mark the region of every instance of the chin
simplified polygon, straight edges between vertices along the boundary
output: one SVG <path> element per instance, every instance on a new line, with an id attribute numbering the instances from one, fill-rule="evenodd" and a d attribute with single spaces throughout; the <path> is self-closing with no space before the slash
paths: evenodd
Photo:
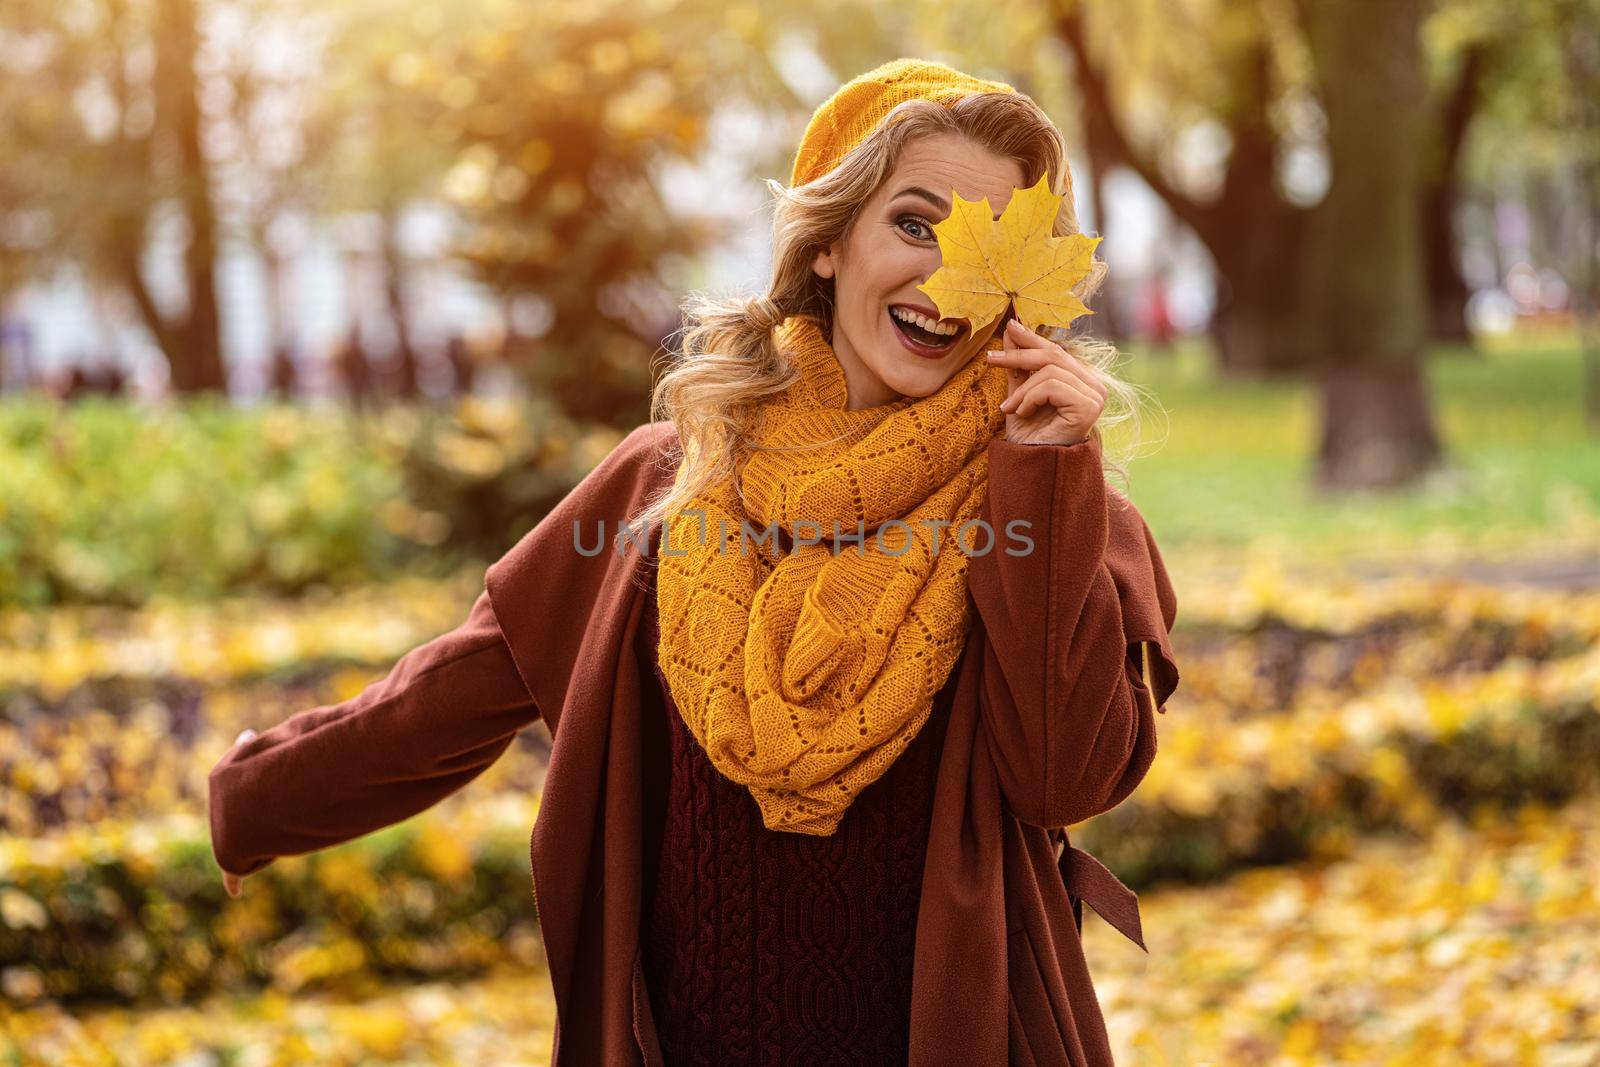
<path id="1" fill-rule="evenodd" d="M 885 380 L 887 384 L 900 395 L 919 399 L 934 394 L 947 383 L 962 363 L 954 361 L 948 368 L 940 368 L 934 365 L 907 365 L 901 362 L 896 368 L 899 372 L 894 379 Z"/>
<path id="2" fill-rule="evenodd" d="M 939 360 L 924 359 L 909 353 L 893 335 L 883 339 L 880 351 L 884 357 L 869 368 L 887 387 L 902 397 L 918 399 L 933 395 L 949 381 L 970 359 L 972 352 L 962 353 L 959 347 Z"/>

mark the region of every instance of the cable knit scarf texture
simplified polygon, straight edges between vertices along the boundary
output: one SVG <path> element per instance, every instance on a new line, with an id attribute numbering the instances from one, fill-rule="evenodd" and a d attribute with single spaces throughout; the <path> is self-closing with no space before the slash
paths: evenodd
<path id="1" fill-rule="evenodd" d="M 857 411 L 848 411 L 846 379 L 828 340 L 813 319 L 795 316 L 780 325 L 774 339 L 802 372 L 799 382 L 764 405 L 756 440 L 793 451 L 754 450 L 737 476 L 710 489 L 667 523 L 658 579 L 659 661 L 687 725 L 719 772 L 750 790 L 769 829 L 831 836 L 852 800 L 888 769 L 926 722 L 935 696 L 954 666 L 971 624 L 966 582 L 967 554 L 954 543 L 955 530 L 978 515 L 987 487 L 988 442 L 1003 435 L 1007 372 L 976 356 L 935 393 Z M 773 525 L 802 539 L 793 549 L 752 537 Z M 1002 551 L 986 532 L 968 532 L 968 545 Z M 865 527 L 866 538 L 844 541 Z"/>

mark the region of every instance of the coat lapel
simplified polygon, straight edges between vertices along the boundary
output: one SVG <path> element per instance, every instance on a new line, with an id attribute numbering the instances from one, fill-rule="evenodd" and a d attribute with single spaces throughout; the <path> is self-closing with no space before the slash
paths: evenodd
<path id="1" fill-rule="evenodd" d="M 910 1066 L 928 1067 L 949 1062 L 952 1050 L 960 1049 L 965 1063 L 1007 1063 L 1007 966 L 1004 897 L 1001 789 L 979 727 L 973 641 L 982 639 L 976 626 L 968 638 L 939 767 L 921 892 L 913 970 Z"/>
<path id="2" fill-rule="evenodd" d="M 642 614 L 646 559 L 633 547 L 618 555 L 608 542 L 618 523 L 629 521 L 663 480 L 652 441 L 659 423 L 637 429 L 486 574 L 487 587 L 520 674 L 541 709 L 552 736 L 551 758 L 530 843 L 530 864 L 558 1016 L 553 1064 L 641 1063 L 640 1039 L 635 1033 L 636 966 L 641 905 L 642 765 L 639 712 L 641 678 L 633 649 Z M 574 545 L 573 522 L 580 523 L 579 545 L 592 550 L 601 518 L 605 520 L 606 548 L 587 556 Z"/>

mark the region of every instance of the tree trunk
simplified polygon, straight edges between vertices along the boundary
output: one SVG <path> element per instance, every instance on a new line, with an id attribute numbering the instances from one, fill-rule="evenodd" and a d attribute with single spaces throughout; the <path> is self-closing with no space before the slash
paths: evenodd
<path id="1" fill-rule="evenodd" d="M 1105 186 L 1115 156 L 1095 116 L 1089 115 L 1084 118 L 1084 135 L 1090 191 L 1096 223 L 1096 233 L 1103 237 L 1108 234 L 1109 220 Z M 1114 343 L 1120 343 L 1133 335 L 1136 325 L 1123 322 L 1121 310 L 1112 294 L 1112 285 L 1104 285 L 1092 303 L 1098 305 L 1094 309 L 1098 318 L 1097 331 L 1104 338 Z"/>
<path id="2" fill-rule="evenodd" d="M 1228 117 L 1228 132 L 1233 142 L 1221 196 L 1209 203 L 1197 203 L 1165 178 L 1155 160 L 1134 146 L 1114 107 L 1105 71 L 1091 53 L 1080 7 L 1073 6 L 1056 14 L 1055 31 L 1074 56 L 1074 74 L 1083 106 L 1086 135 L 1105 165 L 1122 164 L 1137 173 L 1181 222 L 1190 228 L 1210 252 L 1216 273 L 1216 312 L 1211 327 L 1222 373 L 1233 378 L 1302 371 L 1300 360 L 1308 347 L 1295 299 L 1300 290 L 1301 246 L 1305 210 L 1285 201 L 1278 188 L 1275 171 L 1275 136 L 1270 116 L 1271 54 L 1264 33 L 1246 59 L 1238 98 L 1247 102 Z"/>
<path id="3" fill-rule="evenodd" d="M 292 347 L 295 339 L 290 324 L 292 302 L 289 295 L 290 273 L 290 259 L 265 236 L 261 234 L 255 242 L 265 266 L 267 299 L 265 309 L 268 320 L 268 336 L 273 347 Z"/>
<path id="4" fill-rule="evenodd" d="M 1308 321 L 1300 304 L 1305 247 L 1305 216 L 1299 209 L 1276 211 L 1268 202 L 1255 210 L 1253 217 L 1222 215 L 1216 224 L 1218 230 L 1235 236 L 1207 243 L 1217 272 L 1217 303 L 1209 327 L 1219 355 L 1219 369 L 1226 377 L 1240 379 L 1303 374 L 1305 353 L 1309 350 Z"/>
<path id="5" fill-rule="evenodd" d="M 178 350 L 169 352 L 174 387 L 178 392 L 228 391 L 221 353 L 221 328 L 215 280 L 217 252 L 217 223 L 212 197 L 211 167 L 203 151 L 198 72 L 199 33 L 195 0 L 160 0 L 156 38 L 158 92 L 163 119 L 177 163 L 177 193 L 190 233 L 183 264 L 188 294 L 188 310 L 184 321 L 173 330 Z"/>
<path id="6" fill-rule="evenodd" d="M 4 288 L 0 288 L 0 394 L 8 391 L 11 371 L 8 365 L 8 354 L 11 344 L 7 328 L 9 321 L 7 311 L 10 300 L 9 294 Z M 25 392 L 29 386 L 24 378 L 17 391 Z"/>
<path id="7" fill-rule="evenodd" d="M 386 297 L 395 334 L 396 344 L 395 352 L 396 368 L 395 388 L 399 397 L 406 400 L 414 399 L 420 395 L 416 352 L 409 325 L 408 304 L 405 295 L 406 272 L 403 254 L 399 244 L 399 210 L 391 207 L 383 214 L 383 249 Z"/>
<path id="8" fill-rule="evenodd" d="M 1322 490 L 1391 488 L 1409 485 L 1437 463 L 1440 449 L 1430 412 L 1429 399 L 1421 365 L 1416 360 L 1376 361 L 1352 360 L 1320 366 L 1321 424 L 1316 484 Z"/>
<path id="9" fill-rule="evenodd" d="M 1275 180 L 1276 134 L 1268 113 L 1274 86 L 1266 31 L 1237 74 L 1236 99 L 1247 102 L 1225 117 L 1232 144 L 1223 194 L 1216 202 L 1197 203 L 1163 178 L 1155 162 L 1135 147 L 1114 110 L 1105 72 L 1090 53 L 1080 6 L 1065 5 L 1055 20 L 1057 35 L 1074 55 L 1074 72 L 1083 106 L 1086 137 L 1105 164 L 1131 167 L 1208 248 L 1215 266 L 1217 311 L 1210 328 L 1223 374 L 1238 378 L 1301 372 L 1316 347 L 1298 301 L 1309 267 L 1302 259 L 1309 251 L 1298 226 L 1307 212 L 1284 199 Z M 1436 129 L 1424 120 L 1417 125 L 1418 140 L 1403 149 L 1415 155 L 1417 143 L 1432 146 L 1427 180 L 1417 187 L 1422 206 L 1419 224 L 1424 227 L 1430 332 L 1444 341 L 1470 341 L 1465 316 L 1468 289 L 1461 273 L 1452 216 L 1459 194 L 1457 175 L 1461 147 L 1480 100 L 1483 75 L 1493 41 L 1468 49 L 1460 72 L 1438 108 Z M 1305 20 L 1331 18 L 1332 0 L 1297 4 Z M 1380 2 L 1343 5 L 1357 19 Z M 1372 23 L 1389 20 L 1393 13 L 1384 10 Z"/>
<path id="10" fill-rule="evenodd" d="M 1298 292 L 1304 258 L 1305 210 L 1286 202 L 1278 187 L 1276 134 L 1267 108 L 1272 95 L 1271 56 L 1264 31 L 1240 66 L 1238 97 L 1242 102 L 1231 113 L 1228 131 L 1233 143 L 1220 196 L 1199 215 L 1197 233 L 1210 251 L 1217 271 L 1217 311 L 1212 324 L 1223 375 L 1237 379 L 1303 372 L 1305 320 L 1294 297 Z"/>
<path id="11" fill-rule="evenodd" d="M 1564 56 L 1566 72 L 1579 102 L 1575 135 L 1577 143 L 1589 146 L 1589 151 L 1581 155 L 1576 169 L 1578 225 L 1571 271 L 1573 278 L 1572 290 L 1584 371 L 1584 422 L 1591 436 L 1600 436 L 1600 151 L 1594 147 L 1600 144 L 1600 21 L 1581 17 L 1579 9 L 1568 8 L 1566 13 L 1571 22 Z"/>
<path id="12" fill-rule="evenodd" d="M 1429 332 L 1434 341 L 1447 344 L 1472 345 L 1473 339 L 1467 323 L 1467 307 L 1471 293 L 1460 268 L 1458 242 L 1455 235 L 1454 217 L 1459 193 L 1458 184 L 1452 176 L 1442 181 L 1429 183 L 1423 194 L 1422 223 L 1428 282 Z"/>
<path id="13" fill-rule="evenodd" d="M 1429 310 L 1429 334 L 1435 342 L 1471 345 L 1473 339 L 1465 318 L 1470 291 L 1460 267 L 1460 247 L 1455 228 L 1455 212 L 1460 199 L 1460 158 L 1469 128 L 1482 98 L 1482 86 L 1490 55 L 1488 43 L 1479 43 L 1465 51 L 1460 68 L 1442 100 L 1434 126 L 1433 149 L 1427 160 L 1422 181 L 1422 223 Z"/>
<path id="14" fill-rule="evenodd" d="M 1307 32 L 1323 88 L 1332 176 L 1329 192 L 1313 216 L 1304 301 L 1316 333 L 1312 361 L 1320 372 L 1322 423 L 1316 482 L 1321 489 L 1389 488 L 1409 484 L 1441 460 L 1421 367 L 1427 332 L 1426 282 L 1419 215 L 1421 174 L 1416 145 L 1426 126 L 1420 35 L 1422 0 L 1385 0 L 1381 3 L 1353 5 L 1306 4 Z"/>
<path id="15" fill-rule="evenodd" d="M 1116 298 L 1116 286 L 1109 276 L 1090 302 L 1097 317 L 1098 334 L 1112 343 L 1121 344 L 1133 337 L 1137 329 L 1137 323 L 1128 323 Z M 1097 235 L 1104 237 L 1106 233 L 1104 214 L 1106 173 L 1092 159 L 1089 165 L 1091 194 L 1095 207 L 1097 222 Z"/>

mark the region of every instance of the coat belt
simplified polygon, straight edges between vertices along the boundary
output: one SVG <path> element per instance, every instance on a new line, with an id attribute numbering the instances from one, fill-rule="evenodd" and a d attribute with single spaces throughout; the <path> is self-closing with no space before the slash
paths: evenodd
<path id="1" fill-rule="evenodd" d="M 1136 894 L 1089 852 L 1068 844 L 1060 853 L 1058 863 L 1069 896 L 1087 903 L 1109 924 L 1148 953 L 1144 942 Z"/>

